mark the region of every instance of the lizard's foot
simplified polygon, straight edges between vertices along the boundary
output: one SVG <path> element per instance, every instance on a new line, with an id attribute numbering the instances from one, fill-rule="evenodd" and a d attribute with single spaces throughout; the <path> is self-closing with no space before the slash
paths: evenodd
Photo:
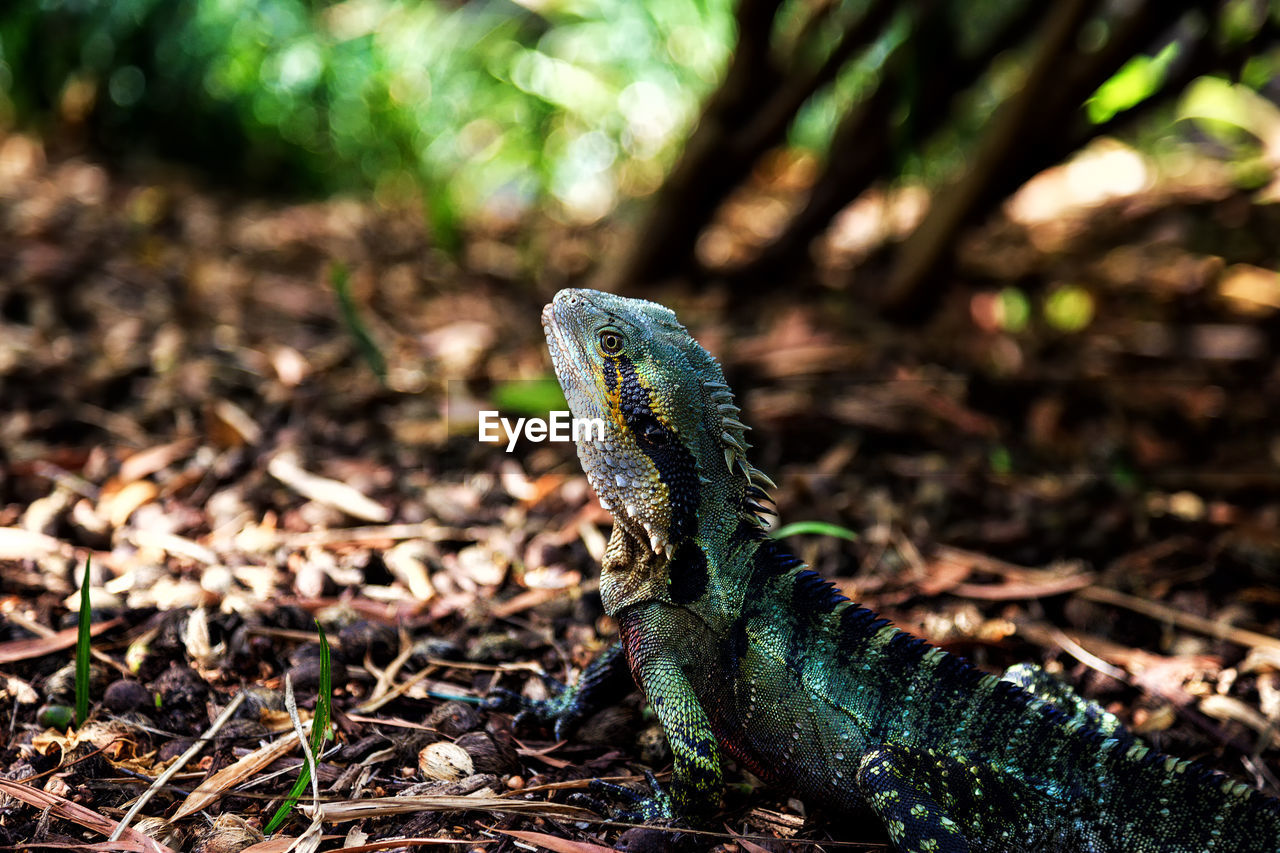
<path id="1" fill-rule="evenodd" d="M 619 700 L 632 686 L 631 675 L 620 643 L 614 643 L 585 668 L 576 683 L 570 687 L 541 672 L 540 677 L 551 693 L 551 697 L 544 700 L 532 700 L 506 688 L 497 687 L 491 690 L 485 704 L 489 710 L 517 710 L 514 723 L 518 726 L 528 723 L 551 728 L 557 740 L 566 740 L 587 717 L 596 711 Z"/>
<path id="2" fill-rule="evenodd" d="M 500 687 L 492 688 L 482 707 L 491 710 L 516 711 L 513 723 L 517 728 L 527 725 L 550 728 L 557 740 L 564 740 L 575 731 L 590 711 L 581 698 L 579 690 L 566 686 L 549 676 L 541 675 L 542 679 L 551 691 L 551 697 L 543 700 L 530 699 L 512 690 Z"/>
<path id="3" fill-rule="evenodd" d="M 657 823 L 670 824 L 676 821 L 676 812 L 671 795 L 661 785 L 651 771 L 646 770 L 645 775 L 653 794 L 645 795 L 631 788 L 597 779 L 591 780 L 589 789 L 594 796 L 580 795 L 591 808 L 609 815 L 612 819 L 620 822 L 653 824 Z"/>
<path id="4" fill-rule="evenodd" d="M 624 851 L 641 851 L 664 850 L 676 853 L 690 853 L 707 849 L 705 837 L 684 830 L 710 826 L 704 815 L 677 815 L 674 799 L 658 782 L 650 771 L 645 772 L 652 794 L 646 795 L 630 788 L 599 780 L 592 780 L 590 786 L 591 794 L 579 794 L 569 798 L 621 823 L 644 824 L 626 830 L 618 840 L 617 849 Z"/>

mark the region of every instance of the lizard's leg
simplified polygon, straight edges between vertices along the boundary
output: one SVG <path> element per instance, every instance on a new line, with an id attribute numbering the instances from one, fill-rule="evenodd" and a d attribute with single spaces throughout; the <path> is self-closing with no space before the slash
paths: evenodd
<path id="1" fill-rule="evenodd" d="M 571 735 L 582 721 L 597 711 L 616 703 L 635 686 L 620 642 L 616 642 L 599 655 L 585 668 L 572 686 L 567 687 L 549 676 L 543 676 L 543 680 L 553 691 L 552 697 L 545 700 L 531 700 L 511 690 L 499 687 L 491 691 L 485 704 L 487 708 L 518 711 L 515 721 L 517 726 L 530 722 L 553 727 L 555 738 L 562 740 Z"/>
<path id="2" fill-rule="evenodd" d="M 937 751 L 884 743 L 868 751 L 860 761 L 854 783 L 869 806 L 883 822 L 896 849 L 902 853 L 971 853 L 1007 848 L 1004 844 L 1019 836 L 1017 801 L 1026 793 L 1009 791 L 1007 780 L 990 767 Z"/>
<path id="3" fill-rule="evenodd" d="M 1015 684 L 1027 692 L 1051 705 L 1076 722 L 1098 730 L 1107 735 L 1126 732 L 1123 722 L 1094 702 L 1079 695 L 1071 686 L 1047 673 L 1039 665 L 1024 663 L 1011 666 L 1001 676 L 1002 680 Z"/>
<path id="4" fill-rule="evenodd" d="M 625 801 L 629 807 L 614 810 L 614 818 L 649 822 L 661 819 L 695 819 L 719 807 L 723 784 L 720 753 L 710 722 L 697 699 L 691 684 L 679 666 L 663 659 L 652 659 L 643 663 L 637 673 L 638 680 L 666 735 L 673 757 L 673 774 L 669 793 L 662 791 L 649 776 L 654 795 L 646 798 L 627 788 L 598 781 L 593 783 L 592 789 Z"/>

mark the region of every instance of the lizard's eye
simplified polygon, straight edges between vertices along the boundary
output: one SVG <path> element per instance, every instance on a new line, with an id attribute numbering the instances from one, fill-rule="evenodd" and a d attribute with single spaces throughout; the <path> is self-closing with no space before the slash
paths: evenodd
<path id="1" fill-rule="evenodd" d="M 608 329 L 600 332 L 598 336 L 599 347 L 602 353 L 608 356 L 616 356 L 622 351 L 623 345 L 623 338 L 618 332 Z"/>

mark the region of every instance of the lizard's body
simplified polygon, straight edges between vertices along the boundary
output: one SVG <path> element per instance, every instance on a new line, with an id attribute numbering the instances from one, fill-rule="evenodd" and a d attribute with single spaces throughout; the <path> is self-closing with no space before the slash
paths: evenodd
<path id="1" fill-rule="evenodd" d="M 768 478 L 747 463 L 744 430 L 719 367 L 663 306 L 591 291 L 569 290 L 559 293 L 543 316 L 555 368 L 575 417 L 600 417 L 608 424 L 604 441 L 578 443 L 582 466 L 616 523 L 602 566 L 601 588 L 606 610 L 617 619 L 626 661 L 664 727 L 675 759 L 671 799 L 655 801 L 678 817 L 708 811 L 719 801 L 720 745 L 761 778 L 809 801 L 844 813 L 869 805 L 900 851 L 1087 851 L 1280 853 L 1280 804 L 1241 782 L 1153 751 L 1131 736 L 1115 718 L 1060 687 L 1054 696 L 1032 669 L 1020 669 L 1022 686 L 976 670 L 962 660 L 912 637 L 849 601 L 762 534 L 760 517 Z"/>

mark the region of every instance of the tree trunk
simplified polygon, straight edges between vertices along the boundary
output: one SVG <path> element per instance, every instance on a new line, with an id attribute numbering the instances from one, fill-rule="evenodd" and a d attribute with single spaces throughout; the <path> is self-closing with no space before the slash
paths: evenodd
<path id="1" fill-rule="evenodd" d="M 1144 5 L 1114 26 L 1112 38 L 1096 53 L 1083 55 L 1077 47 L 1079 29 L 1093 4 L 1092 0 L 1071 0 L 1058 6 L 1046 32 L 1044 43 L 1022 89 L 998 113 L 993 124 L 977 150 L 972 168 L 949 188 L 935 195 L 933 205 L 923 221 L 901 246 L 881 306 L 886 315 L 905 321 L 925 320 L 940 303 L 942 290 L 936 283 L 950 269 L 956 240 L 963 227 L 979 222 L 1015 190 L 1041 170 L 1059 162 L 1088 140 L 1072 129 L 1079 126 L 1083 101 L 1135 54 L 1150 45 L 1162 30 L 1176 23 L 1196 0 L 1158 0 Z"/>
<path id="2" fill-rule="evenodd" d="M 826 59 L 812 70 L 778 68 L 769 44 L 779 0 L 743 0 L 737 12 L 739 42 L 723 83 L 710 100 L 681 157 L 650 208 L 621 264 L 603 276 L 611 285 L 625 287 L 653 283 L 693 270 L 697 240 L 726 197 L 747 178 L 762 154 L 781 144 L 799 108 L 817 91 L 832 80 L 850 57 L 876 40 L 895 8 L 892 0 L 875 0 L 861 16 L 851 23 Z"/>

